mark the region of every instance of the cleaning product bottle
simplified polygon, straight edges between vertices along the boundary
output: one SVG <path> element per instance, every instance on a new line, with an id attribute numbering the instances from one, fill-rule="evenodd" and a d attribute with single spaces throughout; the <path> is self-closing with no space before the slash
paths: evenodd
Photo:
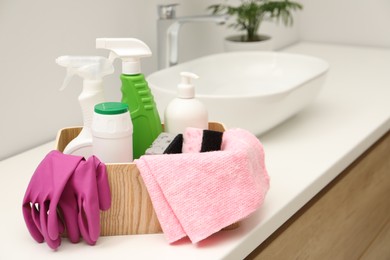
<path id="1" fill-rule="evenodd" d="M 103 102 L 95 105 L 92 126 L 93 154 L 99 158 L 99 160 L 105 163 L 127 163 L 132 162 L 133 155 L 132 152 L 133 147 L 132 144 L 132 133 L 133 129 L 131 119 L 128 110 L 128 105 L 120 102 Z"/>
<path id="2" fill-rule="evenodd" d="M 158 136 L 162 131 L 161 122 L 153 96 L 146 80 L 144 76 L 141 72 L 140 63 L 140 58 L 151 56 L 151 52 L 148 46 L 143 42 L 134 38 L 97 38 L 95 47 L 110 50 L 109 60 L 113 61 L 118 56 L 122 61 L 122 73 L 120 77 L 122 84 L 121 88 L 122 94 L 122 103 L 128 104 L 133 126 L 133 155 L 134 159 L 138 159 L 141 155 L 145 154 L 146 150 Z"/>
<path id="3" fill-rule="evenodd" d="M 178 134 L 183 133 L 187 127 L 192 127 L 204 129 L 208 129 L 208 112 L 205 106 L 202 102 L 195 98 L 195 89 L 191 82 L 192 79 L 196 79 L 199 77 L 197 75 L 189 72 L 181 72 L 181 82 L 178 86 L 177 91 L 177 97 L 170 102 L 166 108 L 164 115 L 165 131 L 174 134 Z"/>
<path id="4" fill-rule="evenodd" d="M 65 148 L 63 152 L 66 154 L 70 154 L 83 156 L 87 158 L 93 154 L 92 147 L 92 140 L 91 127 L 95 104 L 104 102 L 104 97 L 102 81 L 103 77 L 114 72 L 114 68 L 111 62 L 106 57 L 92 56 L 61 56 L 56 59 L 56 63 L 61 66 L 67 68 L 67 74 L 60 90 L 63 90 L 69 83 L 73 75 L 78 74 L 83 80 L 83 89 L 78 98 L 81 107 L 83 120 L 83 127 L 79 135 L 70 142 Z"/>

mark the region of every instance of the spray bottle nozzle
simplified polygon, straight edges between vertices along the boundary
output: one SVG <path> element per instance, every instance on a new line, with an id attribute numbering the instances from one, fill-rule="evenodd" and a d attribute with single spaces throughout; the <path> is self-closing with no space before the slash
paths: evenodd
<path id="1" fill-rule="evenodd" d="M 86 80 L 101 80 L 105 76 L 113 73 L 114 69 L 113 64 L 107 58 L 98 56 L 61 56 L 56 59 L 56 63 L 59 65 L 67 68 L 67 74 L 65 78 L 62 86 L 59 90 L 63 90 L 69 83 L 75 73 Z"/>
<path id="2" fill-rule="evenodd" d="M 123 74 L 130 75 L 138 74 L 141 72 L 140 63 L 140 58 L 147 57 L 151 56 L 152 54 L 150 49 L 145 43 L 138 39 L 132 38 L 96 38 L 96 48 L 101 49 L 106 49 L 110 50 L 109 59 L 112 63 L 115 58 L 122 58 L 122 70 Z"/>

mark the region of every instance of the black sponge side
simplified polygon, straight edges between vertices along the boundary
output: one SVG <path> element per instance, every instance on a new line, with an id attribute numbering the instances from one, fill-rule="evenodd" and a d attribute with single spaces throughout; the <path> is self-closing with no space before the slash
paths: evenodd
<path id="1" fill-rule="evenodd" d="M 164 153 L 165 154 L 175 154 L 182 153 L 183 140 L 183 136 L 182 134 L 178 134 L 172 141 L 165 150 Z"/>
<path id="2" fill-rule="evenodd" d="M 203 133 L 202 140 L 201 151 L 199 152 L 204 152 L 217 151 L 221 150 L 222 139 L 223 133 L 221 132 L 210 130 L 204 130 Z"/>

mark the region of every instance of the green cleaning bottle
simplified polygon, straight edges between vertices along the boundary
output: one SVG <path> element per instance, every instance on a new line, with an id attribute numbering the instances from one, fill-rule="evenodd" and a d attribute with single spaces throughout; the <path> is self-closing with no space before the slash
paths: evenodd
<path id="1" fill-rule="evenodd" d="M 98 38 L 96 41 L 96 48 L 108 49 L 110 52 L 109 60 L 113 61 L 116 57 L 122 59 L 122 73 L 120 77 L 122 84 L 121 88 L 122 94 L 122 102 L 128 105 L 133 125 L 133 156 L 136 160 L 145 153 L 146 149 L 150 147 L 152 143 L 162 131 L 162 127 L 161 122 L 152 93 L 144 76 L 141 72 L 140 58 L 151 56 L 151 51 L 145 43 L 135 38 Z"/>

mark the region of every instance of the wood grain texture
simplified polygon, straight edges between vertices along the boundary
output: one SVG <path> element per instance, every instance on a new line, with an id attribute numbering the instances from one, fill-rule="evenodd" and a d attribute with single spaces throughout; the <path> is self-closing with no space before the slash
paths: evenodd
<path id="1" fill-rule="evenodd" d="M 364 253 L 360 259 L 363 260 L 373 260 L 371 259 L 380 260 L 386 260 L 390 259 L 390 219 L 389 219 L 386 225 L 372 243 L 367 249 Z"/>
<path id="2" fill-rule="evenodd" d="M 101 236 L 140 234 L 162 233 L 162 231 L 148 193 L 138 170 L 133 162 L 128 164 L 106 164 L 107 171 L 111 194 L 112 204 L 110 210 L 101 212 Z M 80 127 L 66 128 L 62 129 L 58 132 L 56 144 L 56 150 L 63 151 L 67 144 L 79 134 L 82 128 Z"/>
<path id="3" fill-rule="evenodd" d="M 217 131 L 222 132 L 224 132 L 226 128 L 225 127 L 223 124 L 215 122 L 209 122 L 209 130 Z"/>
<path id="4" fill-rule="evenodd" d="M 135 164 L 106 164 L 107 168 L 109 183 L 111 188 L 112 204 L 110 209 L 101 213 L 101 236 L 119 235 L 140 234 L 160 233 L 162 231 L 148 193 L 138 170 Z"/>
<path id="5" fill-rule="evenodd" d="M 58 131 L 57 137 L 56 140 L 56 150 L 63 152 L 67 144 L 72 140 L 81 132 L 82 128 L 83 127 L 70 127 L 68 128 L 64 128 Z"/>
<path id="6" fill-rule="evenodd" d="M 108 177 L 111 191 L 112 203 L 111 208 L 107 211 L 101 212 L 101 236 L 122 235 L 141 234 L 162 233 L 161 227 L 153 207 L 151 200 L 139 171 L 134 163 L 122 164 L 106 164 Z M 58 133 L 56 143 L 56 150 L 63 151 L 67 144 L 80 133 L 81 127 L 61 129 Z M 209 122 L 209 129 L 222 132 L 226 130 L 222 124 L 214 122 Z M 225 230 L 237 228 L 240 223 L 234 223 Z"/>
<path id="7" fill-rule="evenodd" d="M 375 259 L 390 259 L 390 233 L 389 229 L 390 213 L 390 133 L 386 135 L 358 159 L 288 221 L 246 258 L 249 259 Z"/>

